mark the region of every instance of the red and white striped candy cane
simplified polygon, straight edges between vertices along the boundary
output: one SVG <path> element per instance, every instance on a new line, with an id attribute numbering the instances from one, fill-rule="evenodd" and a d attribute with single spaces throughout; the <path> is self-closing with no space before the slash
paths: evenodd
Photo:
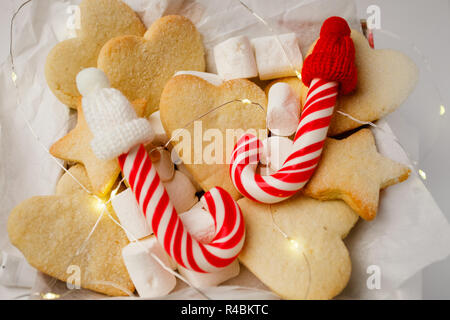
<path id="1" fill-rule="evenodd" d="M 204 198 L 206 205 L 206 209 L 211 215 L 215 223 L 215 237 L 210 243 L 204 244 L 197 241 L 187 232 L 172 203 L 143 145 L 135 146 L 130 152 L 119 156 L 119 163 L 123 173 L 135 195 L 140 207 L 159 242 L 169 255 L 181 266 L 199 272 L 213 272 L 228 265 L 233 262 L 241 250 L 244 243 L 245 234 L 243 217 L 239 206 L 227 192 L 218 186 L 205 193 Z"/>
<path id="2" fill-rule="evenodd" d="M 269 176 L 262 176 L 256 172 L 262 144 L 255 136 L 247 134 L 240 138 L 231 156 L 230 175 L 235 186 L 241 194 L 253 200 L 265 203 L 274 203 L 282 201 L 296 193 L 308 182 L 319 162 L 324 143 L 332 117 L 338 93 L 345 94 L 352 92 L 356 88 L 357 78 L 356 68 L 354 63 L 355 53 L 354 46 L 350 36 L 350 28 L 344 19 L 337 17 L 331 17 L 325 21 L 321 29 L 320 36 L 311 55 L 306 58 L 302 70 L 302 80 L 309 89 L 294 140 L 292 151 L 279 171 Z"/>
<path id="3" fill-rule="evenodd" d="M 259 157 L 263 144 L 254 135 L 248 134 L 241 137 L 236 145 L 231 157 L 230 170 L 230 175 L 235 186 L 241 194 L 253 200 L 265 203 L 274 203 L 279 202 L 293 195 L 307 183 L 319 162 L 322 150 L 335 105 L 338 91 L 338 83 L 314 79 L 311 84 L 296 133 L 293 145 L 293 150 L 279 171 L 269 176 L 262 176 L 256 173 Z"/>

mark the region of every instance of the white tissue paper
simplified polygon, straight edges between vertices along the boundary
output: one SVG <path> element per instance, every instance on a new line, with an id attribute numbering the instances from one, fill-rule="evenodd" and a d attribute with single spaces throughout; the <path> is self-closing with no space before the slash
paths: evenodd
<path id="1" fill-rule="evenodd" d="M 254 53 L 249 40 L 246 36 L 239 36 L 228 39 L 214 47 L 214 52 L 216 67 L 219 75 L 226 80 L 229 80 L 243 78 L 252 78 L 257 76 L 258 74 Z"/>
<path id="2" fill-rule="evenodd" d="M 300 102 L 296 94 L 288 83 L 279 82 L 270 87 L 268 96 L 267 119 L 267 126 L 271 133 L 280 136 L 290 136 L 295 133 L 299 123 L 300 111 Z"/>
<path id="3" fill-rule="evenodd" d="M 61 170 L 40 145 L 27 127 L 24 118 L 28 120 L 46 148 L 63 135 L 74 125 L 75 113 L 57 101 L 46 85 L 43 69 L 47 53 L 57 42 L 66 38 L 70 33 L 65 26 L 69 17 L 68 6 L 80 2 L 68 0 L 40 0 L 29 3 L 18 16 L 14 30 L 14 53 L 23 115 L 18 109 L 12 81 L 9 59 L 0 65 L 0 203 L 0 249 L 8 253 L 21 254 L 9 242 L 6 230 L 6 223 L 10 210 L 23 200 L 35 195 L 53 194 L 56 183 L 61 174 Z M 382 191 L 377 218 L 371 222 L 359 221 L 346 240 L 352 259 L 352 275 L 348 286 L 339 298 L 361 299 L 366 298 L 407 298 L 420 296 L 420 285 L 402 286 L 425 267 L 448 256 L 450 252 L 450 227 L 445 217 L 418 176 L 413 174 L 408 180 Z M 163 1 L 151 0 L 146 1 L 125 0 L 144 15 L 148 15 L 147 25 L 163 15 L 171 13 L 181 14 L 191 19 L 201 33 L 206 52 L 207 72 L 216 74 L 213 47 L 229 38 L 244 35 L 250 39 L 271 35 L 269 31 L 249 12 L 234 0 Z M 276 1 L 246 0 L 246 4 L 267 20 L 278 34 L 295 33 L 301 52 L 305 53 L 317 37 L 322 23 L 328 16 L 337 15 L 345 18 L 353 29 L 360 29 L 353 0 L 316 0 L 306 1 L 290 0 Z M 174 291 L 166 299 L 204 299 L 205 295 L 214 299 L 273 299 L 277 298 L 267 287 L 242 265 L 239 275 L 217 287 L 204 289 L 201 294 L 179 281 Z M 393 140 L 375 131 L 377 144 L 383 154 L 389 157 L 408 162 L 401 148 Z M 58 281 L 55 286 L 51 277 L 39 273 L 33 292 L 44 292 L 50 288 L 54 292 L 67 293 L 66 285 Z M 367 288 L 367 268 L 373 265 L 379 266 L 382 274 L 381 289 L 371 290 Z M 70 298 L 106 298 L 89 290 L 76 290 L 65 297 Z M 24 292 L 14 288 L 7 288 L 0 285 L 0 298 L 12 298 Z M 401 109 L 415 107 L 414 100 L 408 100 Z M 409 112 L 409 117 L 420 117 L 420 113 Z M 402 128 L 395 126 L 396 132 L 400 137 Z M 427 127 L 434 127 L 428 122 Z"/>

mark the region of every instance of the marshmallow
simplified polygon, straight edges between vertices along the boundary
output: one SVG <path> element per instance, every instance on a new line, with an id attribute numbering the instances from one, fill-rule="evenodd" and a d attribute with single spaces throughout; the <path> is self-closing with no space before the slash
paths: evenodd
<path id="1" fill-rule="evenodd" d="M 151 226 L 147 222 L 144 215 L 139 207 L 139 206 L 131 189 L 129 188 L 124 191 L 111 198 L 111 203 L 114 210 L 121 224 L 126 230 L 126 234 L 130 241 L 134 241 L 148 236 L 152 234 Z"/>
<path id="2" fill-rule="evenodd" d="M 258 73 L 254 55 L 250 42 L 246 36 L 239 36 L 237 37 L 231 38 L 219 44 L 214 47 L 214 54 L 217 70 L 219 75 L 226 80 L 242 78 L 251 78 L 256 77 Z"/>
<path id="3" fill-rule="evenodd" d="M 177 164 L 177 170 L 181 171 L 182 173 L 188 177 L 196 189 L 197 192 L 199 192 L 203 191 L 202 187 L 199 185 L 187 168 L 184 163 L 179 163 L 181 164 Z"/>
<path id="4" fill-rule="evenodd" d="M 160 0 L 156 1 L 144 0 L 125 0 L 123 1 L 134 10 L 139 16 L 144 25 L 149 29 L 151 25 L 163 15 L 176 14 L 174 13 L 179 12 L 184 1 L 185 0 Z"/>
<path id="5" fill-rule="evenodd" d="M 174 76 L 176 76 L 186 74 L 195 76 L 201 78 L 206 81 L 213 85 L 218 86 L 222 85 L 224 81 L 223 80 L 220 76 L 212 73 L 201 72 L 197 71 L 177 71 Z"/>
<path id="6" fill-rule="evenodd" d="M 162 124 L 160 117 L 160 112 L 158 109 L 158 111 L 151 114 L 148 119 L 149 123 L 153 130 L 154 134 L 154 139 L 152 140 L 152 144 L 157 146 L 161 146 L 165 145 L 168 141 L 169 139 Z"/>
<path id="7" fill-rule="evenodd" d="M 122 250 L 122 254 L 125 265 L 140 297 L 159 297 L 164 296 L 171 292 L 176 285 L 176 280 L 175 276 L 163 268 L 157 260 L 151 255 L 153 254 L 168 267 L 170 267 L 168 258 L 164 250 L 160 245 L 155 237 L 151 237 L 144 240 L 139 241 L 139 243 L 133 242 L 131 243 Z"/>
<path id="8" fill-rule="evenodd" d="M 214 221 L 210 213 L 203 209 L 203 202 L 199 202 L 190 209 L 191 210 L 178 214 L 181 220 L 188 233 L 189 233 L 198 241 L 206 244 L 211 242 L 215 235 L 215 226 Z"/>
<path id="9" fill-rule="evenodd" d="M 153 163 L 158 174 L 162 182 L 166 182 L 170 180 L 174 177 L 175 171 L 175 167 L 171 159 L 171 156 L 169 151 L 164 149 L 156 149 L 151 152 L 153 153 L 156 152 L 160 153 L 159 154 L 159 160 L 154 162 Z"/>
<path id="10" fill-rule="evenodd" d="M 37 273 L 36 269 L 30 266 L 24 257 L 20 257 L 8 254 L 4 251 L 0 251 L 0 284 L 9 287 L 28 288 L 32 288 L 35 284 L 36 277 Z"/>
<path id="11" fill-rule="evenodd" d="M 275 84 L 270 88 L 268 96 L 267 127 L 273 134 L 281 136 L 289 136 L 294 134 L 299 124 L 300 110 L 300 102 L 297 96 L 291 87 L 285 83 L 280 82 Z"/>
<path id="12" fill-rule="evenodd" d="M 104 73 L 100 70 L 95 68 L 87 68 L 78 73 L 77 78 L 77 83 L 78 89 L 83 95 L 82 101 L 84 117 L 93 135 L 91 142 L 91 147 L 96 157 L 102 160 L 109 160 L 129 151 L 133 147 L 142 143 L 153 140 L 154 134 L 151 126 L 147 119 L 137 117 L 136 113 L 133 107 L 126 97 L 118 90 L 107 87 L 109 84 Z"/>
<path id="13" fill-rule="evenodd" d="M 195 271 L 189 270 L 181 266 L 178 266 L 178 270 L 180 274 L 188 280 L 194 287 L 202 289 L 203 288 L 215 286 L 239 275 L 240 269 L 239 262 L 236 260 L 226 267 L 219 270 L 219 271 L 211 273 L 200 273 Z"/>
<path id="14" fill-rule="evenodd" d="M 274 171 L 278 171 L 283 165 L 285 161 L 292 151 L 293 145 L 293 141 L 288 138 L 279 136 L 272 136 L 263 140 L 263 148 L 260 161 L 262 163 L 270 166 L 270 169 Z"/>
<path id="15" fill-rule="evenodd" d="M 92 68 L 87 68 L 78 73 L 76 77 L 76 84 L 78 90 L 82 96 L 86 96 L 90 93 L 95 91 L 98 89 L 106 88 L 110 88 L 110 83 L 105 73 L 100 70 L 96 68 L 90 67 Z"/>
<path id="16" fill-rule="evenodd" d="M 196 190 L 190 180 L 184 174 L 177 170 L 172 180 L 167 182 L 163 183 L 171 201 L 175 208 L 178 213 L 181 213 L 189 210 L 198 202 L 198 198 L 196 196 Z"/>
<path id="17" fill-rule="evenodd" d="M 296 69 L 299 73 L 303 65 L 302 55 L 300 51 L 295 33 L 290 33 L 286 34 L 278 35 L 278 40 L 275 36 L 271 36 L 256 38 L 251 40 L 255 53 L 257 66 L 260 79 L 265 80 L 297 75 L 295 71 Z M 280 45 L 281 41 L 282 48 Z"/>

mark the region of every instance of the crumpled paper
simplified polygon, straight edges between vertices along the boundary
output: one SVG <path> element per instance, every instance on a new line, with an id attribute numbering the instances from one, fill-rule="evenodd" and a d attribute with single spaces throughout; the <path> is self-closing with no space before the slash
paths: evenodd
<path id="1" fill-rule="evenodd" d="M 35 0 L 23 10 L 16 21 L 14 50 L 23 115 L 18 110 L 12 82 L 9 61 L 2 63 L 0 70 L 0 97 L 2 106 L 0 114 L 0 198 L 2 205 L 0 212 L 0 249 L 19 254 L 9 243 L 6 231 L 6 222 L 10 210 L 21 201 L 35 195 L 51 194 L 62 171 L 39 144 L 26 126 L 23 116 L 29 120 L 44 146 L 48 147 L 73 126 L 73 112 L 58 102 L 46 85 L 43 69 L 47 52 L 58 42 L 70 36 L 73 32 L 66 27 L 70 12 L 67 7 L 80 2 L 65 0 Z M 350 299 L 412 297 L 399 294 L 398 288 L 427 265 L 444 258 L 450 253 L 450 226 L 418 176 L 414 173 L 407 181 L 389 188 L 381 193 L 381 202 L 377 218 L 372 222 L 359 221 L 346 240 L 353 262 L 353 273 L 349 284 L 339 298 Z M 210 72 L 215 71 L 212 47 L 229 37 L 245 34 L 250 37 L 269 35 L 269 31 L 236 0 L 168 0 L 160 1 L 126 0 L 139 14 L 147 26 L 162 15 L 173 13 L 185 15 L 193 21 L 202 35 L 207 54 L 207 67 Z M 360 29 L 354 3 L 350 0 L 291 0 L 275 1 L 247 0 L 246 4 L 271 24 L 277 33 L 296 32 L 303 54 L 317 37 L 323 20 L 332 15 L 338 15 L 347 19 L 352 28 Z M 243 267 L 240 275 L 221 286 L 207 291 L 210 298 L 223 299 L 233 297 L 267 299 L 275 298 L 261 282 Z M 409 165 L 408 157 L 394 140 L 388 124 L 382 120 L 378 124 L 382 129 L 373 130 L 381 154 Z M 166 298 L 201 298 L 195 291 L 180 282 L 175 291 Z M 370 276 L 366 269 L 371 266 L 379 267 L 381 277 L 381 289 L 371 289 L 366 285 Z M 78 290 L 66 298 L 97 298 L 105 297 L 86 290 Z M 45 292 L 51 277 L 40 275 L 33 291 Z M 58 282 L 54 290 L 66 291 L 65 284 Z"/>

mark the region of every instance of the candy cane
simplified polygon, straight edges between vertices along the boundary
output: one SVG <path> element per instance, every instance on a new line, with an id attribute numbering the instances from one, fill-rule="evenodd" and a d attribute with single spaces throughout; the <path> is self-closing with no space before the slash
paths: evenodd
<path id="1" fill-rule="evenodd" d="M 215 238 L 208 244 L 204 244 L 197 241 L 187 232 L 172 203 L 143 145 L 139 145 L 128 152 L 119 156 L 119 164 L 123 173 L 135 195 L 141 209 L 152 228 L 159 242 L 170 256 L 181 266 L 199 272 L 213 272 L 228 265 L 235 260 L 242 248 L 245 236 L 243 216 L 238 205 L 226 191 L 219 187 L 214 188 L 204 194 L 204 202 L 215 223 Z"/>
<path id="2" fill-rule="evenodd" d="M 302 72 L 302 80 L 309 88 L 305 103 L 294 139 L 293 150 L 284 163 L 280 170 L 269 176 L 262 176 L 256 172 L 262 146 L 262 142 L 253 135 L 247 134 L 241 137 L 235 147 L 231 156 L 230 169 L 230 175 L 234 185 L 242 195 L 259 202 L 268 203 L 274 203 L 282 201 L 296 193 L 308 182 L 318 165 L 333 113 L 338 93 L 346 94 L 354 90 L 356 86 L 356 69 L 354 63 L 355 52 L 348 25 L 344 19 L 337 17 L 333 17 L 326 20 L 322 27 L 320 37 L 316 44 L 312 54 L 305 60 Z"/>

